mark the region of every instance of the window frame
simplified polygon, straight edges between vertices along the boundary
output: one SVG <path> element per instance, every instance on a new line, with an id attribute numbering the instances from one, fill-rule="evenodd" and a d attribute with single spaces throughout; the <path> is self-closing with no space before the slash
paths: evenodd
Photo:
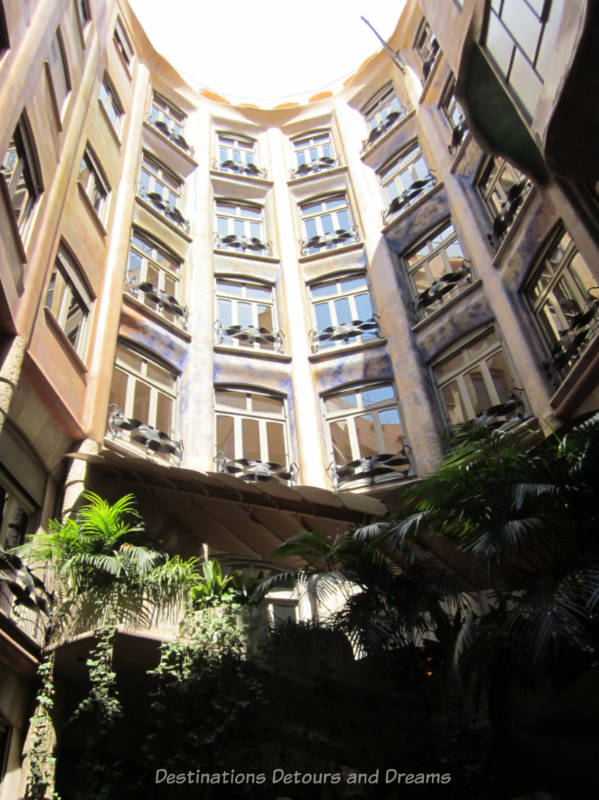
<path id="1" fill-rule="evenodd" d="M 487 213 L 493 225 L 493 230 L 487 237 L 489 243 L 497 247 L 507 235 L 519 217 L 523 201 L 533 188 L 532 181 L 507 160 L 497 156 L 487 156 L 483 160 L 475 181 L 476 190 Z M 508 190 L 504 190 L 502 179 L 506 171 L 513 172 L 512 181 Z M 498 172 L 491 178 L 496 167 Z M 496 194 L 499 201 L 492 200 Z"/>
<path id="2" fill-rule="evenodd" d="M 116 17 L 112 39 L 123 64 L 128 74 L 131 75 L 131 68 L 135 58 L 135 52 L 131 44 L 130 40 L 120 16 Z"/>
<path id="3" fill-rule="evenodd" d="M 361 113 L 365 120 L 369 130 L 369 135 L 362 143 L 362 154 L 384 133 L 392 128 L 406 116 L 408 112 L 406 105 L 400 100 L 393 83 L 389 82 L 376 92 L 361 108 Z"/>
<path id="4" fill-rule="evenodd" d="M 265 172 L 257 167 L 257 140 L 250 136 L 227 130 L 216 130 L 216 146 L 218 155 L 215 159 L 214 165 L 217 170 L 237 174 L 241 173 L 248 176 L 253 177 L 260 175 L 264 176 Z"/>
<path id="5" fill-rule="evenodd" d="M 291 170 L 291 179 L 312 173 L 316 173 L 333 168 L 339 165 L 339 160 L 336 153 L 331 129 L 323 128 L 310 131 L 292 137 L 290 141 L 292 146 L 296 164 Z"/>
<path id="6" fill-rule="evenodd" d="M 80 358 L 84 360 L 90 333 L 92 311 L 95 298 L 81 266 L 66 243 L 61 242 L 57 251 L 47 288 L 44 303 L 45 310 L 52 318 L 70 345 Z M 70 312 L 73 300 L 77 300 L 82 314 L 81 321 L 75 330 L 74 339 L 68 329 Z M 62 280 L 62 287 L 56 288 L 56 277 L 59 273 Z M 58 298 L 58 308 L 53 308 L 54 302 Z"/>
<path id="7" fill-rule="evenodd" d="M 50 89 L 51 97 L 59 129 L 62 130 L 62 121 L 64 116 L 65 110 L 72 88 L 71 80 L 67 56 L 61 29 L 58 25 L 51 41 L 49 55 L 45 62 L 46 73 Z M 59 84 L 57 70 L 61 70 L 64 83 L 64 90 L 59 97 L 58 88 Z M 52 49 L 56 43 L 57 59 L 52 58 Z"/>
<path id="8" fill-rule="evenodd" d="M 424 16 L 420 23 L 414 42 L 414 48 L 418 54 L 422 62 L 423 77 L 426 83 L 433 72 L 434 68 L 440 57 L 441 53 L 440 45 L 434 32 Z"/>
<path id="9" fill-rule="evenodd" d="M 242 201 L 231 198 L 215 198 L 214 204 L 215 244 L 216 249 L 236 251 L 240 249 L 245 252 L 246 249 L 270 252 L 270 243 L 266 242 L 264 206 L 250 201 Z"/>
<path id="10" fill-rule="evenodd" d="M 34 531 L 38 519 L 39 507 L 22 486 L 0 464 L 0 491 L 4 494 L 0 501 L 0 545 L 12 547 L 22 543 L 28 535 Z M 10 511 L 21 510 L 27 518 L 23 529 L 19 534 L 19 541 L 9 542 L 8 532 L 10 527 Z M 0 753 L 0 775 L 2 765 Z"/>
<path id="11" fill-rule="evenodd" d="M 300 246 L 302 255 L 325 254 L 335 249 L 358 241 L 358 231 L 356 227 L 347 191 L 343 190 L 310 198 L 299 203 L 298 207 L 303 235 Z M 344 213 L 347 215 L 348 227 L 343 227 L 339 220 L 339 215 Z M 328 225 L 323 225 L 323 221 L 326 216 L 331 216 L 331 230 L 327 232 Z M 334 203 L 339 200 L 343 201 L 341 205 L 330 208 L 324 204 Z M 305 209 L 314 207 L 318 205 L 322 206 L 319 210 L 306 213 Z M 313 230 L 310 234 L 310 227 L 309 223 L 313 223 Z"/>
<path id="12" fill-rule="evenodd" d="M 216 344 L 233 347 L 250 348 L 255 350 L 280 351 L 282 347 L 282 335 L 278 327 L 275 288 L 272 284 L 254 279 L 229 275 L 215 275 L 215 332 Z M 221 317 L 221 301 L 229 302 L 231 307 L 231 322 L 226 326 Z M 270 312 L 271 328 L 260 324 L 260 306 L 266 307 Z M 242 304 L 250 307 L 251 323 L 239 322 L 242 315 L 239 308 Z M 269 292 L 270 298 L 252 298 L 249 293 L 252 288 Z M 240 288 L 240 292 L 227 291 L 226 285 L 232 285 Z M 226 330 L 235 327 L 241 329 L 236 333 L 227 334 Z M 263 334 L 259 333 L 264 329 L 268 332 Z"/>
<path id="13" fill-rule="evenodd" d="M 392 218 L 404 213 L 417 203 L 436 186 L 436 174 L 430 169 L 418 140 L 414 139 L 399 151 L 395 153 L 377 169 L 376 173 L 379 180 L 386 205 L 383 215 L 383 223 L 387 224 Z M 403 175 L 409 176 L 410 182 L 404 186 Z M 419 182 L 425 183 L 419 188 L 412 188 Z"/>
<path id="14" fill-rule="evenodd" d="M 119 139 L 122 131 L 124 116 L 124 109 L 114 85 L 107 72 L 105 71 L 99 85 L 98 101 L 113 130 Z M 114 121 L 111 115 L 112 110 L 115 116 Z"/>
<path id="15" fill-rule="evenodd" d="M 99 221 L 103 224 L 107 219 L 110 200 L 111 188 L 106 178 L 104 171 L 89 142 L 87 142 L 81 159 L 78 176 L 78 183 L 90 207 Z M 82 180 L 81 176 L 84 171 L 84 164 L 88 173 L 86 179 Z M 96 200 L 92 199 L 96 194 Z"/>
<path id="16" fill-rule="evenodd" d="M 10 217 L 14 223 L 16 232 L 22 242 L 26 239 L 31 227 L 39 199 L 44 190 L 41 175 L 37 153 L 34 142 L 30 124 L 25 111 L 23 111 L 12 134 L 11 140 L 3 158 L 0 170 L 3 180 L 3 185 L 11 211 Z M 20 191 L 21 180 L 25 180 L 26 200 L 17 210 L 15 206 L 15 200 Z M 9 157 L 14 152 L 14 158 Z"/>
<path id="17" fill-rule="evenodd" d="M 306 286 L 310 303 L 313 326 L 310 332 L 313 353 L 325 349 L 331 350 L 351 344 L 360 344 L 380 338 L 378 319 L 373 307 L 370 284 L 366 270 L 345 272 L 326 275 L 310 281 Z M 366 296 L 371 314 L 363 319 L 358 309 L 357 298 Z M 317 306 L 324 306 L 328 309 L 329 325 L 319 327 Z M 346 299 L 349 313 L 347 320 L 339 322 L 338 304 Z M 339 288 L 327 294 L 315 295 L 314 290 L 325 289 L 329 284 Z M 343 283 L 361 280 L 364 285 L 343 288 Z M 323 338 L 324 334 L 329 328 L 333 329 L 330 337 Z M 337 340 L 332 339 L 333 334 L 338 336 Z M 346 333 L 345 337 L 340 334 Z"/>
<path id="18" fill-rule="evenodd" d="M 76 14 L 81 31 L 83 31 L 87 25 L 91 20 L 91 14 L 89 6 L 89 0 L 75 0 L 75 4 Z"/>

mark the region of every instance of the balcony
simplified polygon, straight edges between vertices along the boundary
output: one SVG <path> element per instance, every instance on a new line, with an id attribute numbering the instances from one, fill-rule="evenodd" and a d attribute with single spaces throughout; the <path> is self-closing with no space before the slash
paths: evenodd
<path id="1" fill-rule="evenodd" d="M 140 185 L 138 189 L 138 195 L 143 199 L 147 201 L 164 216 L 167 220 L 175 225 L 187 235 L 190 233 L 190 223 L 180 213 L 176 206 L 167 204 L 163 199 L 162 195 L 156 192 L 148 192 Z"/>
<path id="2" fill-rule="evenodd" d="M 587 346 L 595 337 L 599 328 L 599 298 L 591 293 L 599 291 L 599 287 L 592 287 L 588 290 L 589 300 L 587 307 L 570 317 L 570 327 L 566 330 L 562 331 L 559 339 L 550 350 L 550 361 L 543 363 L 546 371 L 553 385 L 557 387 L 563 380 L 569 371 L 579 359 Z"/>
<path id="3" fill-rule="evenodd" d="M 339 324 L 329 326 L 321 330 L 313 329 L 309 332 L 311 342 L 312 352 L 315 353 L 322 347 L 333 347 L 341 344 L 348 344 L 359 337 L 368 338 L 380 338 L 378 315 L 374 315 L 366 320 L 354 320 Z"/>
<path id="4" fill-rule="evenodd" d="M 290 170 L 290 176 L 291 180 L 309 175 L 315 174 L 341 166 L 340 160 L 336 157 L 322 156 L 322 157 L 300 165 L 297 167 Z"/>
<path id="5" fill-rule="evenodd" d="M 360 458 L 343 465 L 339 465 L 333 462 L 329 464 L 328 469 L 334 489 L 337 490 L 347 484 L 357 481 L 367 481 L 371 484 L 387 481 L 392 478 L 398 478 L 405 479 L 412 476 L 409 455 L 410 449 L 406 444 L 402 450 L 394 454 L 384 453 L 367 456 Z"/>
<path id="6" fill-rule="evenodd" d="M 273 462 L 263 462 L 258 460 L 242 458 L 238 459 L 230 459 L 220 451 L 215 458 L 218 472 L 233 475 L 245 481 L 255 483 L 271 481 L 277 481 L 283 483 L 295 483 L 297 469 L 294 463 L 286 466 Z"/>
<path id="7" fill-rule="evenodd" d="M 272 246 L 270 242 L 264 242 L 257 238 L 234 234 L 222 235 L 215 232 L 215 249 L 232 250 L 240 252 L 244 252 L 248 251 L 253 254 L 272 256 Z"/>
<path id="8" fill-rule="evenodd" d="M 220 161 L 214 158 L 213 163 L 213 169 L 218 171 L 231 172 L 238 175 L 267 179 L 268 175 L 266 169 L 259 168 L 252 162 L 243 162 L 230 159 Z"/>
<path id="9" fill-rule="evenodd" d="M 189 315 L 189 311 L 187 306 L 181 306 L 177 299 L 166 292 L 158 288 L 149 282 L 140 282 L 133 273 L 128 272 L 126 276 L 125 290 L 130 294 L 146 304 L 154 310 L 179 326 L 185 331 Z"/>
<path id="10" fill-rule="evenodd" d="M 283 333 L 280 331 L 273 332 L 265 328 L 251 325 L 241 325 L 237 324 L 225 326 L 218 319 L 215 324 L 215 344 L 227 344 L 227 339 L 233 339 L 242 346 L 253 347 L 272 350 L 281 353 L 283 346 Z"/>
<path id="11" fill-rule="evenodd" d="M 363 154 L 385 133 L 397 124 L 402 119 L 406 116 L 407 112 L 406 108 L 402 106 L 399 111 L 394 111 L 387 115 L 383 121 L 376 126 L 372 128 L 367 139 L 363 140 L 362 143 L 361 154 Z"/>
<path id="12" fill-rule="evenodd" d="M 194 158 L 194 148 L 188 144 L 184 137 L 179 133 L 177 131 L 174 125 L 170 126 L 164 120 L 158 119 L 154 119 L 151 114 L 146 117 L 147 122 L 159 131 L 178 147 L 186 152 L 190 157 Z"/>
<path id="13" fill-rule="evenodd" d="M 526 178 L 510 187 L 498 213 L 493 219 L 492 226 L 492 232 L 487 234 L 487 238 L 491 246 L 495 249 L 497 249 L 515 221 L 519 210 L 525 198 L 532 188 L 532 182 Z"/>
<path id="14" fill-rule="evenodd" d="M 324 249 L 329 250 L 341 247 L 358 241 L 359 237 L 357 229 L 353 227 L 348 230 L 342 229 L 323 234 L 318 234 L 307 240 L 300 240 L 300 249 L 302 255 L 308 255 Z"/>
<path id="15" fill-rule="evenodd" d="M 466 121 L 463 119 L 452 127 L 452 136 L 451 141 L 448 147 L 449 152 L 452 156 L 455 155 L 467 132 L 468 128 Z"/>
<path id="16" fill-rule="evenodd" d="M 416 180 L 405 190 L 399 195 L 392 200 L 387 209 L 382 215 L 383 219 L 383 225 L 389 224 L 391 219 L 408 208 L 424 194 L 426 190 L 436 185 L 438 179 L 430 170 L 428 174 L 425 178 Z"/>
<path id="17" fill-rule="evenodd" d="M 176 466 L 180 466 L 183 450 L 183 444 L 181 440 L 176 441 L 167 434 L 135 418 L 127 418 L 116 405 L 109 406 L 108 431 L 113 440 L 124 440 L 143 447 L 147 456 L 156 456 L 167 457 Z"/>
<path id="18" fill-rule="evenodd" d="M 475 418 L 476 422 L 488 428 L 506 430 L 516 426 L 526 418 L 526 412 L 525 403 L 523 397 L 524 390 L 519 387 L 513 387 L 508 400 L 502 403 L 494 405 L 479 413 Z"/>
<path id="19" fill-rule="evenodd" d="M 456 270 L 446 273 L 431 283 L 429 287 L 418 294 L 418 298 L 413 303 L 413 310 L 420 317 L 426 316 L 439 308 L 447 301 L 458 295 L 466 286 L 472 284 L 472 273 L 469 260 L 464 259 L 462 263 Z"/>
<path id="20" fill-rule="evenodd" d="M 43 643 L 46 626 L 50 612 L 52 598 L 44 584 L 25 564 L 16 554 L 6 551 L 0 544 L 0 616 L 3 615 L 22 632 L 39 645 Z"/>

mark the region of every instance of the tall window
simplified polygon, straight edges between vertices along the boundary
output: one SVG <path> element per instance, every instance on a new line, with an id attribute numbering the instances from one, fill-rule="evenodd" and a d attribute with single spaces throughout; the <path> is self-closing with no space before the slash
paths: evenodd
<path id="1" fill-rule="evenodd" d="M 354 342 L 361 342 L 378 337 L 378 323 L 373 313 L 366 276 L 362 275 L 346 275 L 312 283 L 309 288 L 316 328 L 311 332 L 313 350 L 324 349 Z"/>
<path id="2" fill-rule="evenodd" d="M 217 342 L 233 346 L 252 347 L 256 349 L 280 349 L 282 343 L 280 334 L 276 329 L 275 307 L 272 287 L 268 284 L 224 278 L 217 278 L 216 285 L 217 320 L 216 332 Z"/>
<path id="3" fill-rule="evenodd" d="M 144 151 L 140 172 L 140 195 L 151 202 L 154 206 L 183 230 L 188 231 L 189 223 L 183 217 L 179 208 L 180 204 L 183 185 L 183 180 L 157 159 Z"/>
<path id="4" fill-rule="evenodd" d="M 586 346 L 599 330 L 599 317 L 597 312 L 598 279 L 593 274 L 568 233 L 562 227 L 551 239 L 539 266 L 535 269 L 525 288 L 526 296 L 544 337 L 551 350 L 551 363 L 558 377 L 563 376 L 578 359 Z"/>
<path id="5" fill-rule="evenodd" d="M 285 480 L 291 479 L 292 473 L 289 463 L 286 439 L 286 419 L 284 398 L 276 395 L 223 387 L 215 390 L 217 466 L 220 470 L 230 472 L 250 480 L 264 480 L 275 477 Z"/>
<path id="6" fill-rule="evenodd" d="M 381 383 L 362 386 L 326 396 L 324 400 L 325 416 L 327 424 L 332 460 L 330 467 L 334 483 L 340 484 L 359 479 L 367 479 L 372 482 L 385 479 L 385 476 L 404 475 L 409 471 L 410 465 L 405 450 L 404 437 L 394 388 L 392 384 Z"/>
<path id="7" fill-rule="evenodd" d="M 62 111 L 68 94 L 71 88 L 68 66 L 60 28 L 57 28 L 56 32 L 51 42 L 47 65 L 52 94 L 54 99 L 58 118 L 60 119 L 62 115 Z"/>
<path id="8" fill-rule="evenodd" d="M 463 423 L 477 417 L 484 420 L 488 416 L 505 416 L 513 411 L 522 409 L 522 402 L 513 372 L 504 353 L 496 332 L 492 328 L 465 339 L 454 345 L 433 364 L 433 371 L 449 420 L 451 424 Z"/>
<path id="9" fill-rule="evenodd" d="M 451 142 L 448 147 L 449 151 L 453 154 L 461 142 L 467 129 L 465 118 L 455 96 L 455 79 L 452 74 L 443 93 L 440 104 L 440 108 L 452 129 L 452 137 Z"/>
<path id="10" fill-rule="evenodd" d="M 234 250 L 249 250 L 259 253 L 268 249 L 268 245 L 264 242 L 264 232 L 263 211 L 262 207 L 247 203 L 241 203 L 234 201 L 216 200 L 216 242 L 218 248 Z"/>
<path id="11" fill-rule="evenodd" d="M 409 276 L 416 295 L 416 308 L 425 313 L 435 310 L 444 301 L 456 295 L 471 279 L 471 273 L 453 225 L 449 223 L 423 241 L 403 258 Z"/>
<path id="12" fill-rule="evenodd" d="M 160 95 L 154 92 L 152 99 L 152 103 L 150 111 L 150 122 L 177 145 L 183 149 L 191 153 L 192 149 L 183 136 L 186 116 L 180 109 Z"/>
<path id="13" fill-rule="evenodd" d="M 292 172 L 292 177 L 300 177 L 307 174 L 321 171 L 335 166 L 339 162 L 336 158 L 330 131 L 319 131 L 310 134 L 295 138 L 293 144 L 296 161 L 296 166 Z"/>
<path id="14" fill-rule="evenodd" d="M 556 3 L 551 0 L 494 0 L 490 9 L 484 44 L 494 63 L 507 84 L 519 99 L 527 113 L 532 116 L 541 93 L 545 75 L 554 53 L 551 39 L 548 35 L 548 23 L 552 12 L 551 24 L 557 24 L 561 3 Z"/>
<path id="15" fill-rule="evenodd" d="M 426 80 L 431 72 L 440 54 L 440 49 L 439 44 L 427 21 L 423 20 L 420 26 L 415 43 L 415 48 L 419 54 L 423 62 L 422 67 L 424 80 Z"/>
<path id="16" fill-rule="evenodd" d="M 338 194 L 315 199 L 302 204 L 300 208 L 304 237 L 302 244 L 302 252 L 308 254 L 334 249 L 357 240 L 357 232 L 353 225 L 347 198 L 345 194 Z"/>
<path id="17" fill-rule="evenodd" d="M 78 180 L 85 194 L 98 217 L 102 222 L 106 219 L 110 189 L 101 167 L 90 147 L 88 145 L 85 150 L 81 161 Z"/>
<path id="18" fill-rule="evenodd" d="M 137 229 L 133 229 L 129 253 L 127 279 L 127 287 L 130 292 L 140 297 L 146 306 L 154 310 L 170 321 L 176 323 L 185 323 L 188 310 L 181 305 L 180 286 L 182 263 L 180 259 L 150 235 Z"/>
<path id="19" fill-rule="evenodd" d="M 42 191 L 42 185 L 29 126 L 26 117 L 22 115 L 15 129 L 7 150 L 1 164 L 0 169 L 7 188 L 15 219 L 20 235 L 24 236 L 32 218 L 35 205 Z"/>
<path id="20" fill-rule="evenodd" d="M 531 181 L 508 162 L 498 157 L 491 157 L 485 161 L 477 182 L 477 188 L 485 206 L 493 222 L 493 233 L 488 237 L 491 243 L 497 245 L 512 227 L 524 198 L 532 187 Z"/>
<path id="21" fill-rule="evenodd" d="M 256 143 L 254 139 L 232 133 L 224 132 L 218 132 L 218 151 L 217 168 L 221 170 L 252 175 L 257 175 L 260 171 L 256 165 Z"/>
<path id="22" fill-rule="evenodd" d="M 82 30 L 91 19 L 91 16 L 89 8 L 88 0 L 75 0 L 75 3 L 78 20 Z"/>
<path id="23" fill-rule="evenodd" d="M 102 81 L 99 88 L 99 101 L 105 112 L 115 132 L 119 134 L 121 130 L 124 111 L 115 89 L 107 74 L 104 74 Z"/>
<path id="24" fill-rule="evenodd" d="M 418 144 L 414 144 L 393 158 L 381 167 L 378 173 L 388 207 L 385 216 L 385 222 L 392 215 L 413 205 L 423 193 L 425 189 L 432 187 L 436 182 L 428 167 Z"/>
<path id="25" fill-rule="evenodd" d="M 45 306 L 51 314 L 79 356 L 84 356 L 87 341 L 88 325 L 92 300 L 91 292 L 79 266 L 70 252 L 65 246 L 61 245 L 58 251 L 46 295 Z"/>
<path id="26" fill-rule="evenodd" d="M 392 85 L 388 84 L 375 94 L 361 110 L 369 127 L 369 136 L 363 143 L 363 151 L 375 142 L 384 132 L 390 128 L 406 114 L 406 110 L 398 98 Z"/>
<path id="27" fill-rule="evenodd" d="M 123 342 L 118 343 L 109 400 L 110 417 L 109 422 L 111 432 L 120 438 L 126 438 L 133 444 L 145 446 L 146 450 L 173 455 L 181 455 L 174 440 L 176 421 L 177 376 L 172 368 Z"/>
<path id="28" fill-rule="evenodd" d="M 132 64 L 134 53 L 128 37 L 120 18 L 117 18 L 113 35 L 113 40 L 116 47 L 126 66 L 129 68 Z"/>
<path id="29" fill-rule="evenodd" d="M 0 546 L 8 549 L 19 545 L 23 543 L 27 534 L 30 533 L 37 509 L 32 501 L 21 487 L 12 479 L 3 473 L 0 477 Z M 2 763 L 0 759 L 0 775 L 2 768 Z M 2 754 L 2 749 L 0 743 L 0 758 Z"/>

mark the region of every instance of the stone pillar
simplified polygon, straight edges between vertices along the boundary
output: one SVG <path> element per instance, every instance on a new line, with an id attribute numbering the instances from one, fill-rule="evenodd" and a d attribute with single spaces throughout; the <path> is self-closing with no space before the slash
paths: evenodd
<path id="1" fill-rule="evenodd" d="M 76 506 L 82 494 L 87 489 L 86 483 L 89 467 L 88 463 L 85 459 L 72 458 L 71 463 L 67 471 L 64 484 L 64 497 L 62 511 L 62 516 L 65 520 Z M 76 446 L 71 449 L 83 454 L 97 455 L 99 451 L 99 444 L 95 440 L 87 438 L 83 440 Z"/>
<path id="2" fill-rule="evenodd" d="M 9 341 L 8 345 L 0 357 L 1 361 L 0 366 L 0 433 L 1 433 L 10 409 L 10 405 L 16 388 L 19 381 L 27 345 L 23 337 L 16 335 Z"/>

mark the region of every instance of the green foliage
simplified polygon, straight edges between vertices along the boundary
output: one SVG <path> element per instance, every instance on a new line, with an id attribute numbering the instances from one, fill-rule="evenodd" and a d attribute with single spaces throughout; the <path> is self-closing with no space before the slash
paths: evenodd
<path id="1" fill-rule="evenodd" d="M 45 659 L 38 665 L 38 678 L 40 685 L 35 700 L 35 711 L 29 721 L 30 727 L 26 754 L 28 761 L 28 774 L 25 789 L 25 800 L 44 800 L 47 795 L 47 789 L 53 782 L 56 759 L 54 755 L 53 733 L 54 689 L 53 677 L 54 673 L 54 653 Z M 60 800 L 57 794 L 53 793 L 54 800 Z"/>
<path id="2" fill-rule="evenodd" d="M 191 587 L 191 597 L 194 608 L 199 609 L 229 604 L 242 599 L 243 577 L 240 570 L 224 577 L 220 563 L 216 560 L 205 560 L 202 565 L 202 580 Z"/>

